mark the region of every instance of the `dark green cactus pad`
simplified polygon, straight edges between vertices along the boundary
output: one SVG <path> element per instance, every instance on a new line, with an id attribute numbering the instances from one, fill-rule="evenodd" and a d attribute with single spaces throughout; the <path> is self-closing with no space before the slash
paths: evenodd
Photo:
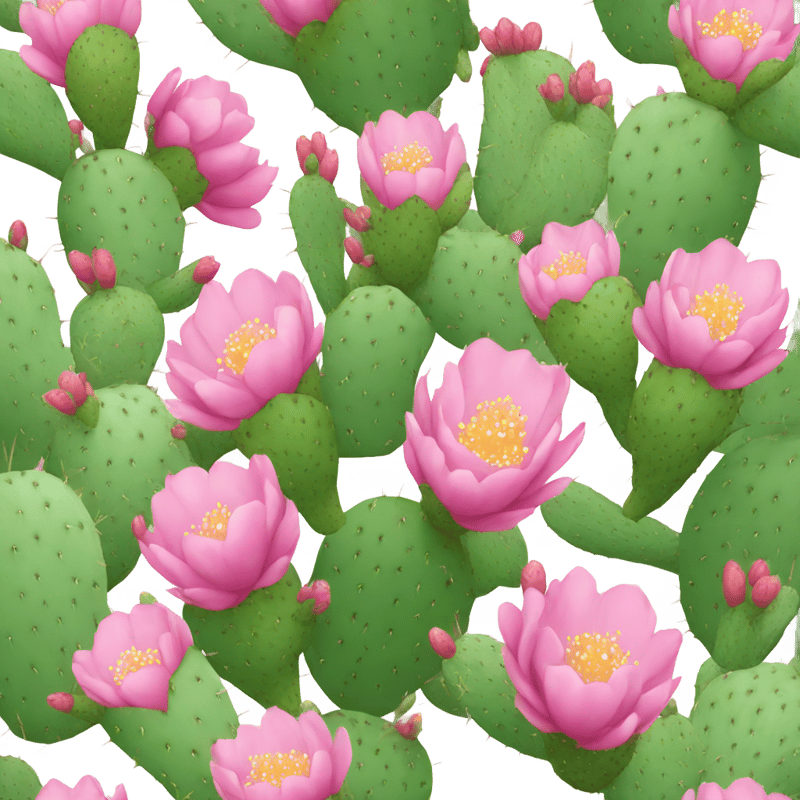
<path id="1" fill-rule="evenodd" d="M 0 239 L 0 331 L 0 375 L 6 387 L 0 398 L 0 470 L 29 469 L 37 466 L 40 458 L 48 456 L 55 433 L 66 424 L 67 418 L 43 401 L 42 395 L 56 387 L 59 375 L 74 364 L 70 350 L 63 345 L 60 331 L 61 325 L 53 288 L 42 265 L 21 250 Z"/>
<path id="2" fill-rule="evenodd" d="M 466 629 L 474 595 L 469 562 L 458 539 L 446 539 L 425 521 L 418 503 L 399 497 L 381 497 L 363 501 L 347 511 L 347 521 L 337 533 L 326 537 L 319 550 L 311 580 L 324 579 L 331 585 L 331 607 L 318 618 L 305 658 L 312 675 L 326 695 L 339 706 L 382 716 L 396 708 L 405 694 L 412 693 L 441 669 L 441 660 L 429 645 L 428 632 L 433 626 L 452 631 L 457 614 L 462 629 Z"/>
<path id="3" fill-rule="evenodd" d="M 418 110 L 426 110 L 451 82 L 464 36 L 464 26 L 458 4 L 447 0 L 405 0 L 387 5 L 385 0 L 344 0 L 325 23 L 314 21 L 301 30 L 296 41 L 296 70 L 315 105 L 339 125 L 361 135 L 367 119 L 377 122 L 382 111 L 392 109 L 407 116 Z M 407 43 L 413 37 L 415 58 L 408 59 Z"/>
<path id="4" fill-rule="evenodd" d="M 35 800 L 42 787 L 41 783 L 32 767 L 23 760 L 10 756 L 0 758 L 0 796 L 7 800 Z"/>
<path id="5" fill-rule="evenodd" d="M 87 27 L 78 37 L 70 49 L 65 66 L 65 77 L 67 98 L 80 119 L 93 134 L 95 149 L 124 148 L 131 128 L 138 90 L 140 59 L 138 43 L 135 37 L 116 27 L 104 23 Z"/>
<path id="6" fill-rule="evenodd" d="M 466 634 L 456 639 L 456 653 L 454 658 L 442 660 L 442 670 L 445 686 L 461 706 L 468 717 L 476 722 L 485 732 L 498 741 L 524 754 L 537 758 L 547 759 L 542 733 L 532 725 L 515 706 L 516 689 L 509 678 L 502 657 L 503 642 L 482 634 Z"/>
<path id="7" fill-rule="evenodd" d="M 59 190 L 57 210 L 59 230 L 66 257 L 73 249 L 88 254 L 96 247 L 109 250 L 114 259 L 117 272 L 116 286 L 127 286 L 144 291 L 148 285 L 177 271 L 183 246 L 185 223 L 175 192 L 170 182 L 158 168 L 142 155 L 121 149 L 113 149 L 88 154 L 74 162 L 65 175 Z"/>
<path id="8" fill-rule="evenodd" d="M 149 293 L 123 286 L 108 289 L 100 289 L 80 301 L 74 310 L 70 320 L 70 341 L 76 372 L 84 372 L 93 389 L 124 383 L 147 384 L 162 350 L 165 336 L 164 318 Z"/>
<path id="9" fill-rule="evenodd" d="M 761 179 L 759 147 L 757 142 L 747 138 L 721 111 L 681 93 L 673 92 L 647 98 L 632 108 L 619 127 L 608 162 L 608 214 L 621 250 L 621 274 L 630 280 L 641 298 L 645 298 L 649 282 L 660 280 L 666 262 L 673 251 L 680 248 L 695 254 L 719 237 L 739 246 L 755 204 Z"/>
<path id="10" fill-rule="evenodd" d="M 716 663 L 713 658 L 709 658 L 702 663 L 698 671 L 695 681 L 695 694 L 694 703 L 696 704 L 701 693 L 712 680 L 730 670 L 725 669 Z"/>
<path id="11" fill-rule="evenodd" d="M 615 50 L 630 61 L 641 64 L 661 64 L 675 66 L 672 44 L 673 37 L 668 26 L 669 9 L 673 0 L 594 0 L 593 4 L 604 32 Z"/>
<path id="12" fill-rule="evenodd" d="M 429 701 L 433 705 L 446 713 L 456 716 L 464 717 L 468 716 L 456 698 L 462 694 L 460 690 L 452 694 L 448 688 L 441 672 L 421 685 L 421 690 L 424 695 Z"/>
<path id="13" fill-rule="evenodd" d="M 196 646 L 190 646 L 180 664 L 170 679 L 168 711 L 130 707 L 109 708 L 101 723 L 111 741 L 162 784 L 172 797 L 181 800 L 219 800 L 210 772 L 211 746 L 219 739 L 232 739 L 236 737 L 239 718 L 219 677 Z"/>
<path id="14" fill-rule="evenodd" d="M 183 440 L 188 448 L 194 463 L 207 471 L 218 459 L 237 448 L 232 431 L 209 431 L 202 429 L 187 422 L 181 422 L 186 431 L 186 435 Z"/>
<path id="15" fill-rule="evenodd" d="M 320 380 L 323 399 L 329 410 L 335 426 L 338 451 L 341 457 L 364 457 L 385 455 L 394 451 L 406 441 L 405 413 L 412 411 L 414 392 L 420 368 L 433 342 L 435 332 L 418 307 L 396 287 L 386 286 L 357 288 L 327 317 L 321 350 L 323 358 Z"/>
<path id="16" fill-rule="evenodd" d="M 800 714 L 800 674 L 789 665 L 766 663 L 753 668 L 726 673 L 714 679 L 704 690 L 690 713 L 690 719 L 704 743 L 702 782 L 715 782 L 724 787 L 740 777 L 750 777 L 763 786 L 766 793 L 778 792 L 792 797 L 800 792 L 800 755 L 798 725 Z"/>
<path id="17" fill-rule="evenodd" d="M 711 654 L 714 647 L 720 618 L 727 609 L 722 590 L 723 566 L 731 559 L 740 563 L 746 572 L 756 559 L 764 559 L 770 568 L 770 574 L 780 576 L 781 584 L 800 590 L 800 539 L 797 535 L 797 520 L 800 515 L 800 496 L 797 491 L 800 448 L 800 438 L 788 435 L 755 439 L 723 457 L 705 478 L 686 515 L 680 537 L 679 554 L 681 603 L 690 629 Z"/>
<path id="18" fill-rule="evenodd" d="M 98 623 L 108 614 L 106 577 L 99 537 L 91 516 L 72 489 L 48 473 L 31 470 L 0 475 L 0 606 L 4 610 L 0 618 L 0 715 L 15 735 L 32 742 L 51 743 L 71 738 L 91 725 L 51 708 L 45 700 L 50 693 L 73 691 L 72 657 L 74 650 L 91 648 Z"/>
<path id="19" fill-rule="evenodd" d="M 400 797 L 409 800 L 429 800 L 433 784 L 430 758 L 419 740 L 406 740 L 388 721 L 362 712 L 347 710 L 337 710 L 321 715 L 333 737 L 338 728 L 344 727 L 349 735 L 352 751 L 352 762 L 345 779 L 354 800 L 393 800 Z"/>
<path id="20" fill-rule="evenodd" d="M 78 421 L 58 432 L 54 440 L 52 453 L 44 466 L 48 472 L 65 481 L 76 491 L 96 523 L 101 540 L 109 588 L 113 588 L 133 570 L 140 554 L 138 542 L 131 532 L 131 522 L 136 515 L 143 515 L 147 525 L 152 524 L 151 497 L 164 488 L 166 476 L 195 465 L 185 444 L 171 436 L 171 429 L 176 423 L 157 394 L 147 386 L 123 385 L 98 390 L 96 394 L 100 402 L 99 422 L 95 428 L 88 428 Z"/>
<path id="21" fill-rule="evenodd" d="M 0 153 L 34 167 L 57 179 L 61 180 L 74 160 L 74 146 L 65 111 L 56 92 L 51 84 L 30 70 L 16 51 L 0 50 Z M 21 5 L 15 0 L 0 0 L 7 3 Z"/>
<path id="22" fill-rule="evenodd" d="M 646 517 L 636 522 L 624 516 L 621 507 L 593 489 L 574 480 L 564 491 L 541 506 L 542 516 L 549 527 L 566 542 L 585 551 L 611 558 L 618 558 L 635 563 L 647 564 L 677 574 L 679 533 L 654 519 Z"/>
<path id="23" fill-rule="evenodd" d="M 558 363 L 547 347 L 520 292 L 518 264 L 523 252 L 510 238 L 494 231 L 472 231 L 456 226 L 442 235 L 427 278 L 409 296 L 420 308 L 440 336 L 454 346 L 463 348 L 479 338 L 488 337 L 507 350 L 526 349 L 541 363 L 552 365 Z"/>
<path id="24" fill-rule="evenodd" d="M 195 645 L 201 648 L 218 675 L 238 688 L 265 708 L 277 706 L 293 715 L 298 715 L 300 706 L 299 657 L 309 643 L 315 618 L 312 611 L 314 600 L 297 603 L 297 595 L 302 587 L 295 568 L 290 564 L 286 574 L 275 584 L 252 592 L 241 604 L 228 609 L 210 610 L 187 604 L 183 605 L 183 617 L 190 627 Z"/>
<path id="25" fill-rule="evenodd" d="M 10 31 L 23 33 L 19 20 L 19 10 L 24 0 L 0 0 L 0 26 Z"/>
<path id="26" fill-rule="evenodd" d="M 467 553 L 471 564 L 476 597 L 484 596 L 501 586 L 514 588 L 520 586 L 522 570 L 528 562 L 527 544 L 518 526 L 509 530 L 497 532 L 486 532 L 468 531 L 461 535 L 460 541 Z"/>

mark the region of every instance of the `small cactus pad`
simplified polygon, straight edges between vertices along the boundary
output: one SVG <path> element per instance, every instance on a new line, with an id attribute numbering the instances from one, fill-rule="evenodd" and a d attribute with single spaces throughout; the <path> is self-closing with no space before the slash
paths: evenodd
<path id="1" fill-rule="evenodd" d="M 42 787 L 41 783 L 32 767 L 23 760 L 10 756 L 0 758 L 0 796 L 5 800 L 35 800 Z"/>
<path id="2" fill-rule="evenodd" d="M 593 4 L 604 32 L 612 46 L 623 56 L 633 62 L 640 64 L 661 64 L 675 66 L 672 41 L 673 37 L 668 27 L 669 8 L 673 3 L 669 0 L 594 0 Z"/>

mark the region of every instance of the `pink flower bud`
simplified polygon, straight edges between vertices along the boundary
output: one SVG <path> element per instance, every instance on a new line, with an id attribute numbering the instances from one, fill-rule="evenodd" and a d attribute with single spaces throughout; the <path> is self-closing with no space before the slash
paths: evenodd
<path id="1" fill-rule="evenodd" d="M 773 576 L 765 575 L 758 579 L 752 589 L 751 599 L 756 606 L 763 609 L 767 607 L 777 596 L 781 589 L 781 582 L 777 575 Z"/>
<path id="2" fill-rule="evenodd" d="M 611 95 L 604 94 L 602 95 L 598 95 L 591 100 L 591 103 L 601 109 L 605 107 L 607 103 L 611 100 Z"/>
<path id="3" fill-rule="evenodd" d="M 312 153 L 312 143 L 306 136 L 300 136 L 296 142 L 296 151 L 300 167 L 304 174 L 308 174 L 308 173 L 305 167 L 306 158 Z"/>
<path id="4" fill-rule="evenodd" d="M 173 438 L 181 440 L 185 438 L 187 433 L 185 426 L 180 423 L 178 423 L 172 427 L 170 432 Z"/>
<path id="5" fill-rule="evenodd" d="M 366 268 L 370 268 L 374 263 L 375 258 L 374 254 L 369 254 L 362 259 L 359 263 L 362 267 Z"/>
<path id="6" fill-rule="evenodd" d="M 521 230 L 517 230 L 510 235 L 510 238 L 515 244 L 520 245 L 525 238 L 523 233 Z"/>
<path id="7" fill-rule="evenodd" d="M 69 713 L 72 709 L 74 705 L 74 699 L 72 693 L 62 692 L 47 695 L 46 701 L 52 709 L 66 713 Z"/>
<path id="8" fill-rule="evenodd" d="M 456 647 L 454 640 L 447 632 L 440 628 L 435 627 L 430 629 L 429 634 L 429 641 L 434 651 L 443 659 L 450 659 L 455 655 Z"/>
<path id="9" fill-rule="evenodd" d="M 422 717 L 421 713 L 416 713 L 407 718 L 399 720 L 394 723 L 394 727 L 402 737 L 408 740 L 416 740 L 422 728 Z"/>
<path id="10" fill-rule="evenodd" d="M 320 158 L 319 171 L 320 177 L 332 184 L 338 172 L 339 162 L 338 155 L 336 150 L 326 150 L 321 159 Z"/>
<path id="11" fill-rule="evenodd" d="M 364 258 L 364 252 L 362 244 L 358 240 L 353 237 L 346 237 L 344 240 L 344 247 L 347 254 L 354 263 L 360 263 Z"/>
<path id="12" fill-rule="evenodd" d="M 142 541 L 149 532 L 147 526 L 146 521 L 143 515 L 138 515 L 133 518 L 131 525 L 131 529 L 137 540 Z"/>
<path id="13" fill-rule="evenodd" d="M 354 212 L 349 209 L 345 208 L 343 214 L 346 222 L 351 228 L 359 232 L 366 232 L 370 227 L 368 219 L 371 214 L 371 209 L 367 206 L 361 206 Z"/>
<path id="14" fill-rule="evenodd" d="M 492 55 L 488 55 L 483 61 L 479 71 L 480 76 L 483 77 L 485 73 L 489 63 L 492 58 Z"/>
<path id="15" fill-rule="evenodd" d="M 665 93 L 665 91 L 662 86 L 659 85 L 657 88 L 656 95 L 657 96 Z"/>
<path id="16" fill-rule="evenodd" d="M 193 272 L 193 281 L 200 284 L 208 284 L 215 276 L 220 266 L 213 256 L 207 256 L 200 259 Z"/>
<path id="17" fill-rule="evenodd" d="M 44 457 L 41 457 L 38 464 L 37 465 L 34 469 L 38 471 L 43 471 L 44 463 L 45 460 Z"/>
<path id="18" fill-rule="evenodd" d="M 604 107 L 613 93 L 610 81 L 604 79 L 598 83 L 595 79 L 595 66 L 592 61 L 588 60 L 579 66 L 576 72 L 570 75 L 568 88 L 570 93 L 578 103 L 591 103 L 598 97 L 598 102 L 593 104 Z"/>
<path id="19" fill-rule="evenodd" d="M 751 587 L 754 587 L 757 581 L 762 577 L 770 575 L 770 570 L 767 564 L 762 558 L 753 563 L 748 572 L 747 579 Z"/>
<path id="20" fill-rule="evenodd" d="M 24 251 L 26 250 L 29 242 L 27 230 L 24 222 L 20 220 L 16 220 L 10 226 L 8 238 L 9 244 Z"/>
<path id="21" fill-rule="evenodd" d="M 93 248 L 91 259 L 93 270 L 101 288 L 109 289 L 114 287 L 116 280 L 116 268 L 113 257 L 109 251 L 105 249 Z"/>
<path id="22" fill-rule="evenodd" d="M 530 22 L 522 29 L 504 16 L 493 29 L 483 28 L 479 33 L 481 41 L 489 52 L 496 55 L 511 55 L 538 49 L 541 44 L 542 34 L 541 26 L 535 22 Z"/>
<path id="23" fill-rule="evenodd" d="M 96 396 L 92 388 L 91 384 L 87 381 L 85 383 L 86 390 L 88 395 Z M 80 375 L 85 377 L 85 373 L 80 373 Z"/>
<path id="24" fill-rule="evenodd" d="M 302 587 L 297 596 L 297 602 L 302 603 L 311 598 L 315 599 L 315 603 L 312 611 L 316 615 L 322 614 L 330 606 L 330 587 L 327 581 L 323 580 L 316 580 L 311 584 Z"/>
<path id="25" fill-rule="evenodd" d="M 69 415 L 75 415 L 76 411 L 76 405 L 68 393 L 61 388 L 48 391 L 42 396 L 45 401 L 54 408 L 62 413 Z"/>
<path id="26" fill-rule="evenodd" d="M 76 407 L 83 405 L 87 396 L 87 392 L 85 384 L 85 373 L 82 373 L 83 379 L 75 373 L 65 369 L 60 375 L 58 379 L 58 386 L 63 390 L 71 394 Z"/>
<path id="27" fill-rule="evenodd" d="M 523 568 L 521 576 L 521 586 L 523 593 L 529 588 L 534 588 L 543 594 L 546 592 L 546 579 L 545 570 L 542 564 L 538 561 L 532 560 Z"/>
<path id="28" fill-rule="evenodd" d="M 565 90 L 564 84 L 559 75 L 554 73 L 549 75 L 545 82 L 537 88 L 543 98 L 552 102 L 558 102 L 562 100 L 564 96 Z"/>
<path id="29" fill-rule="evenodd" d="M 83 123 L 79 119 L 69 120 L 68 124 L 71 131 L 74 135 L 81 137 L 84 127 Z"/>
<path id="30" fill-rule="evenodd" d="M 325 135 L 318 131 L 312 134 L 311 143 L 311 150 L 317 157 L 321 162 L 327 149 Z"/>
<path id="31" fill-rule="evenodd" d="M 80 281 L 87 284 L 93 284 L 96 279 L 92 266 L 92 260 L 90 256 L 79 251 L 75 250 L 68 253 L 68 262 L 73 272 Z"/>
<path id="32" fill-rule="evenodd" d="M 736 607 L 745 601 L 746 595 L 746 583 L 744 571 L 740 565 L 733 560 L 729 560 L 724 567 L 722 580 L 723 592 L 726 603 L 731 607 Z"/>

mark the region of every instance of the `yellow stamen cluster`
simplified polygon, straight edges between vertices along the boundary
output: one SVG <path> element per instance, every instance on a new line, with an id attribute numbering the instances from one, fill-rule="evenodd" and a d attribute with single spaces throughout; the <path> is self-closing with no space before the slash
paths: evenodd
<path id="1" fill-rule="evenodd" d="M 137 650 L 134 646 L 121 653 L 115 665 L 109 666 L 108 669 L 113 672 L 113 680 L 116 685 L 121 685 L 124 678 L 130 673 L 136 672 L 143 667 L 154 664 L 162 664 L 158 658 L 159 652 L 157 648 L 148 648 L 144 651 Z"/>
<path id="2" fill-rule="evenodd" d="M 297 775 L 309 776 L 310 770 L 310 762 L 308 754 L 292 749 L 287 753 L 271 753 L 247 756 L 252 763 L 248 781 L 243 785 L 248 786 L 258 782 L 268 782 L 274 786 L 281 787 L 282 780 L 288 776 Z"/>
<path id="3" fill-rule="evenodd" d="M 262 325 L 256 317 L 254 321 L 249 320 L 228 336 L 226 340 L 226 345 L 223 352 L 225 363 L 235 374 L 242 375 L 251 352 L 255 345 L 267 339 L 275 338 L 277 334 L 275 329 L 266 324 Z M 223 359 L 217 357 L 217 363 L 222 365 Z"/>
<path id="4" fill-rule="evenodd" d="M 752 11 L 743 8 L 738 11 L 733 11 L 730 17 L 725 9 L 721 9 L 719 13 L 715 15 L 712 23 L 696 22 L 701 28 L 700 36 L 714 38 L 725 35 L 734 36 L 741 39 L 743 50 L 749 50 L 755 47 L 763 31 L 761 26 L 757 21 L 751 24 L 747 21 L 753 15 Z"/>
<path id="5" fill-rule="evenodd" d="M 57 11 L 63 4 L 67 0 L 39 0 L 38 7 L 42 9 L 47 11 L 53 15 L 55 15 Z"/>
<path id="6" fill-rule="evenodd" d="M 543 272 L 555 280 L 563 275 L 570 275 L 586 273 L 587 263 L 580 252 L 570 251 L 566 254 L 560 250 L 560 257 L 550 264 L 541 268 Z"/>
<path id="7" fill-rule="evenodd" d="M 513 404 L 509 395 L 492 401 L 483 401 L 477 405 L 478 415 L 472 416 L 469 424 L 459 423 L 458 426 L 461 431 L 457 440 L 481 459 L 494 466 L 519 466 L 530 448 L 522 447 L 522 440 L 525 435 L 524 423 L 529 417 L 520 413 L 520 407 Z"/>
<path id="8" fill-rule="evenodd" d="M 585 683 L 597 681 L 608 682 L 614 670 L 626 664 L 630 651 L 623 654 L 616 640 L 621 631 L 617 630 L 615 636 L 611 636 L 607 631 L 605 637 L 598 633 L 592 633 L 577 634 L 571 642 L 571 637 L 567 635 L 567 641 L 571 643 L 565 649 L 564 663 L 572 667 L 581 677 Z M 635 666 L 640 662 L 634 661 Z"/>
<path id="9" fill-rule="evenodd" d="M 217 502 L 217 507 L 209 511 L 204 515 L 199 530 L 195 525 L 191 525 L 191 531 L 183 532 L 185 537 L 191 532 L 195 535 L 202 536 L 218 540 L 225 540 L 227 533 L 227 524 L 232 512 L 228 509 L 227 505 L 223 506 L 221 503 Z"/>
<path id="10" fill-rule="evenodd" d="M 384 154 L 380 159 L 385 175 L 392 171 L 400 170 L 414 174 L 420 169 L 431 163 L 433 159 L 431 154 L 427 147 L 419 145 L 416 140 L 399 151 L 394 151 Z"/>
<path id="11" fill-rule="evenodd" d="M 738 299 L 735 291 L 731 292 L 727 284 L 716 284 L 712 295 L 706 290 L 703 295 L 696 294 L 691 307 L 685 315 L 701 315 L 707 320 L 711 339 L 723 341 L 736 331 L 740 312 L 744 309 L 745 305 L 740 296 Z"/>

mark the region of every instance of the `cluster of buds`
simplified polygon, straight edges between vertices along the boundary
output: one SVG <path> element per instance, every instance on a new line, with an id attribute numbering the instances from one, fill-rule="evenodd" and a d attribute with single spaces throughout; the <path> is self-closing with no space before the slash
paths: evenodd
<path id="1" fill-rule="evenodd" d="M 344 241 L 344 247 L 350 259 L 355 263 L 367 268 L 371 267 L 374 263 L 374 254 L 365 255 L 362 243 L 353 237 L 347 237 Z"/>
<path id="2" fill-rule="evenodd" d="M 360 206 L 354 212 L 346 207 L 343 211 L 344 218 L 346 222 L 352 229 L 362 233 L 369 230 L 370 226 L 368 221 L 371 215 L 371 209 L 367 206 Z"/>
<path id="3" fill-rule="evenodd" d="M 42 396 L 45 402 L 63 414 L 73 416 L 77 414 L 79 409 L 83 407 L 89 397 L 96 397 L 92 388 L 87 379 L 86 373 L 77 374 L 69 370 L 64 370 L 58 378 L 58 389 L 49 390 Z"/>
<path id="4" fill-rule="evenodd" d="M 112 289 L 116 282 L 116 268 L 113 257 L 109 251 L 104 249 L 93 248 L 91 256 L 76 250 L 72 251 L 68 254 L 68 261 L 73 272 L 81 283 L 88 289 L 97 281 L 102 289 Z"/>
<path id="5" fill-rule="evenodd" d="M 85 138 L 83 137 L 84 125 L 79 119 L 70 120 L 68 124 L 71 131 L 74 136 L 78 137 L 78 143 L 77 145 L 84 154 L 89 154 L 94 152 L 94 148 L 90 142 Z"/>
<path id="6" fill-rule="evenodd" d="M 521 586 L 523 593 L 529 588 L 535 588 L 544 595 L 546 591 L 546 577 L 544 567 L 540 562 L 533 560 L 528 563 L 523 569 L 521 575 Z"/>
<path id="7" fill-rule="evenodd" d="M 563 99 L 565 92 L 565 88 L 562 80 L 558 74 L 554 73 L 549 75 L 545 82 L 538 87 L 539 94 L 545 99 L 555 103 L 559 102 Z"/>
<path id="8" fill-rule="evenodd" d="M 16 220 L 11 225 L 9 230 L 8 239 L 9 244 L 26 252 L 29 241 L 27 230 L 25 224 L 20 220 Z"/>
<path id="9" fill-rule="evenodd" d="M 315 599 L 313 610 L 314 615 L 320 615 L 329 607 L 331 598 L 330 587 L 327 581 L 323 580 L 317 580 L 309 585 L 303 586 L 298 593 L 297 598 L 297 603 L 302 603 L 309 599 Z"/>
<path id="10" fill-rule="evenodd" d="M 542 28 L 537 22 L 530 22 L 522 29 L 504 16 L 493 29 L 486 27 L 479 32 L 481 42 L 492 55 L 514 55 L 525 52 L 538 50 L 542 40 Z M 492 56 L 486 57 L 480 69 L 480 75 L 483 76 Z"/>
<path id="11" fill-rule="evenodd" d="M 570 75 L 568 88 L 569 92 L 578 103 L 583 104 L 591 103 L 601 109 L 605 107 L 610 100 L 613 92 L 611 82 L 607 79 L 603 79 L 599 82 L 595 81 L 595 65 L 590 59 L 579 66 L 576 72 Z"/>
<path id="12" fill-rule="evenodd" d="M 206 284 L 213 280 L 219 269 L 220 265 L 212 256 L 206 256 L 201 258 L 195 267 L 193 273 L 192 278 L 195 283 L 202 284 Z"/>
<path id="13" fill-rule="evenodd" d="M 317 171 L 322 178 L 332 184 L 338 172 L 339 161 L 336 150 L 328 149 L 325 137 L 321 132 L 315 132 L 310 140 L 303 135 L 298 138 L 296 144 L 296 150 L 300 167 L 305 176 Z"/>
<path id="14" fill-rule="evenodd" d="M 781 589 L 780 577 L 776 576 L 771 577 L 769 567 L 762 558 L 753 563 L 746 576 L 741 566 L 733 560 L 728 561 L 724 567 L 722 581 L 725 600 L 730 607 L 735 607 L 743 603 L 746 598 L 746 585 L 748 582 L 752 589 L 751 598 L 754 605 L 762 609 L 767 607 L 777 596 Z"/>

